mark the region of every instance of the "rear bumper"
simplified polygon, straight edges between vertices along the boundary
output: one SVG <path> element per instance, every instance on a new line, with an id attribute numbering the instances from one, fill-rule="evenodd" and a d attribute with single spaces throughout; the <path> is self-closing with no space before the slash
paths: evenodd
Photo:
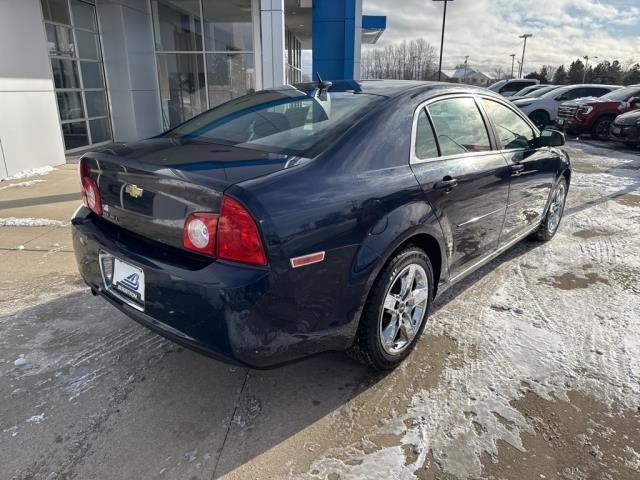
<path id="1" fill-rule="evenodd" d="M 575 117 L 569 117 L 567 118 L 558 118 L 555 123 L 555 127 L 568 133 L 574 135 L 586 134 L 591 132 L 591 125 L 579 122 Z"/>
<path id="2" fill-rule="evenodd" d="M 168 338 L 191 349 L 220 360 L 255 368 L 267 368 L 321 351 L 347 348 L 349 340 L 338 332 L 306 331 L 300 333 L 294 303 L 283 308 L 272 269 L 239 265 L 221 261 L 212 261 L 154 244 L 96 217 L 82 206 L 72 220 L 72 234 L 77 263 L 84 281 L 96 292 L 129 317 Z M 145 277 L 145 301 L 144 312 L 134 308 L 105 288 L 99 264 L 99 253 L 107 253 L 143 269 Z"/>

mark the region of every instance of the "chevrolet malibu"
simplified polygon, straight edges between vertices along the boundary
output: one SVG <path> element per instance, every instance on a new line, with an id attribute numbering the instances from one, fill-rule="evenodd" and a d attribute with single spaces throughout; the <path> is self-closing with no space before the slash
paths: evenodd
<path id="1" fill-rule="evenodd" d="M 79 165 L 84 201 L 72 220 L 75 253 L 81 274 L 91 289 L 137 322 L 185 346 L 219 359 L 256 368 L 273 366 L 323 351 L 343 350 L 375 369 L 391 369 L 409 355 L 424 330 L 430 306 L 436 295 L 526 237 L 549 241 L 558 230 L 571 177 L 569 158 L 559 147 L 565 142 L 561 133 L 551 130 L 539 131 L 526 117 L 501 96 L 486 90 L 448 84 L 400 81 L 318 82 L 256 92 L 227 102 L 153 138 L 128 144 L 116 144 L 85 154 Z"/>

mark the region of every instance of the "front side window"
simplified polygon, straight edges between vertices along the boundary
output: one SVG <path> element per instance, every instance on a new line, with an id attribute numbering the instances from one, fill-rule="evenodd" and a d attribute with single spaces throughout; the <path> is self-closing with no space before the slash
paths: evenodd
<path id="1" fill-rule="evenodd" d="M 418 116 L 416 127 L 416 133 L 415 154 L 417 158 L 422 159 L 434 158 L 438 156 L 438 149 L 437 144 L 433 130 L 427 115 L 424 109 L 422 109 Z"/>
<path id="2" fill-rule="evenodd" d="M 487 99 L 482 99 L 482 103 L 487 114 L 495 127 L 498 138 L 503 149 L 530 148 L 535 137 L 533 129 L 516 113 L 507 107 L 495 101 Z"/>
<path id="3" fill-rule="evenodd" d="M 435 102 L 427 107 L 432 120 L 441 151 L 442 156 L 461 154 L 469 152 L 479 152 L 491 150 L 491 146 L 485 124 L 475 102 L 472 98 L 453 98 Z"/>

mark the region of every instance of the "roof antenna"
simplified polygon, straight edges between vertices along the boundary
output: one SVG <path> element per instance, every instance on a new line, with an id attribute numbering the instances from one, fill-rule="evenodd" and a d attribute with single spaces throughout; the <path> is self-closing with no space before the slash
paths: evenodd
<path id="1" fill-rule="evenodd" d="M 317 72 L 318 86 L 320 92 L 323 92 L 327 90 L 332 86 L 332 82 L 328 81 L 323 81 L 321 77 L 319 72 Z"/>

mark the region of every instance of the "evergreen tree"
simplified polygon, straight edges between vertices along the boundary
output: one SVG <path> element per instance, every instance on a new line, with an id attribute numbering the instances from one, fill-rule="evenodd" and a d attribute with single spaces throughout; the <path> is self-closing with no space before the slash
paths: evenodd
<path id="1" fill-rule="evenodd" d="M 583 83 L 583 77 L 585 72 L 583 63 L 580 59 L 576 59 L 578 60 L 573 61 L 570 66 L 567 75 L 569 84 L 578 84 Z"/>
<path id="2" fill-rule="evenodd" d="M 566 73 L 564 65 L 560 65 L 556 70 L 553 77 L 553 84 L 558 85 L 566 85 L 568 80 L 567 73 Z"/>
<path id="3" fill-rule="evenodd" d="M 629 85 L 640 84 L 640 64 L 636 62 L 625 74 L 623 80 L 624 85 Z"/>

